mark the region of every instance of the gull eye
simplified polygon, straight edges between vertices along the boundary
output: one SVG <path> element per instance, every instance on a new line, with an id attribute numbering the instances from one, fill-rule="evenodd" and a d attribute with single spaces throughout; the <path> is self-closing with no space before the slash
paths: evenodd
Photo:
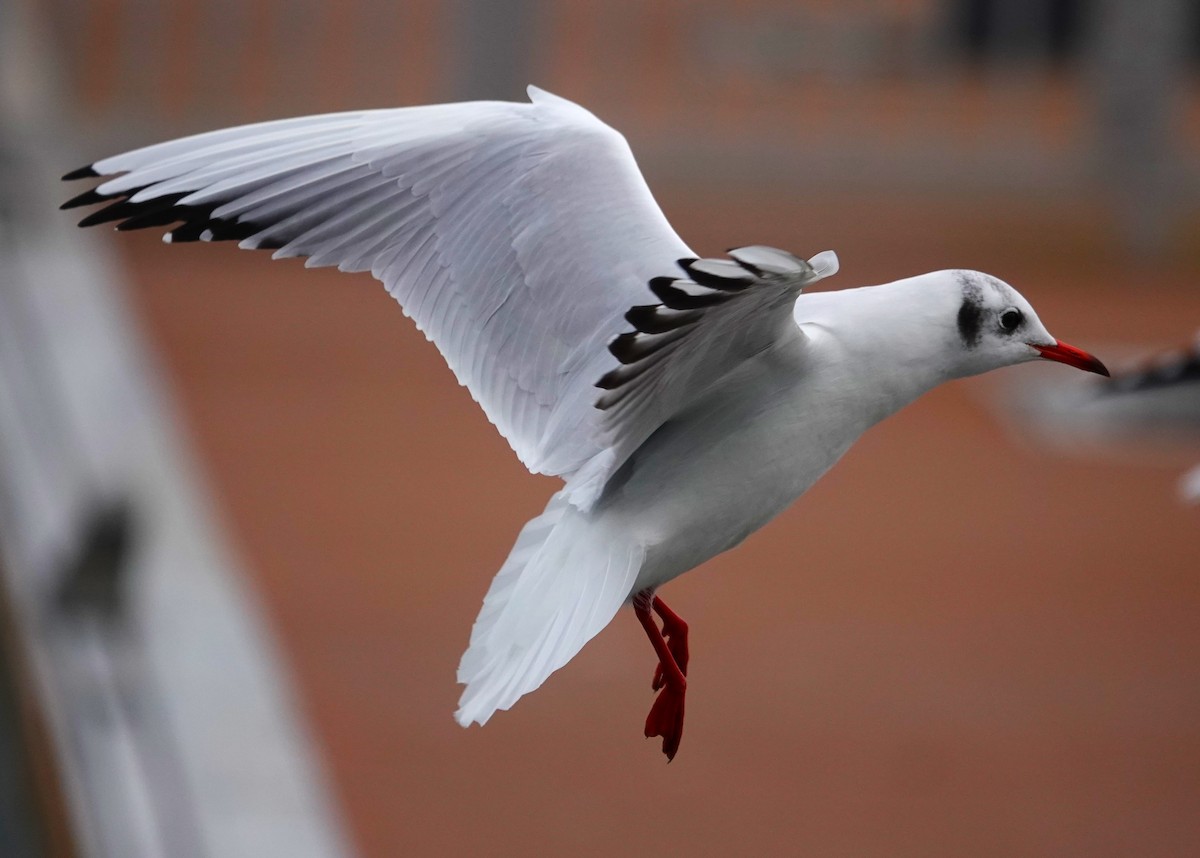
<path id="1" fill-rule="evenodd" d="M 1023 321 L 1023 315 L 1019 309 L 1011 308 L 1004 311 L 1000 316 L 1000 325 L 1003 330 L 1010 333 L 1016 329 Z"/>

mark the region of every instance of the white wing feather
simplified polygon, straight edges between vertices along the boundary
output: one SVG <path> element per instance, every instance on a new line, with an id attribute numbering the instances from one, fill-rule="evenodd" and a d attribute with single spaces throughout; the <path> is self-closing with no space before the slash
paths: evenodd
<path id="1" fill-rule="evenodd" d="M 123 229 L 178 223 L 166 240 L 239 239 L 243 248 L 273 248 L 275 257 L 307 256 L 307 265 L 372 272 L 441 351 L 452 369 L 531 471 L 568 477 L 604 449 L 594 383 L 616 364 L 604 345 L 623 330 L 625 310 L 648 299 L 647 281 L 691 254 L 658 209 L 623 137 L 578 105 L 531 87 L 531 103 L 479 102 L 316 116 L 233 128 L 151 146 L 96 162 L 91 170 L 100 175 L 119 174 L 71 203 L 118 201 L 83 222 L 119 221 Z"/>

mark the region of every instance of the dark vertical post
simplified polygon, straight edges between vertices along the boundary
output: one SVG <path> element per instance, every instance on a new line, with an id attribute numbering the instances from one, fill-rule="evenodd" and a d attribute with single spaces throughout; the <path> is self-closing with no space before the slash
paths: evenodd
<path id="1" fill-rule="evenodd" d="M 1143 0 L 1135 4 L 1122 0 L 1102 0 L 1097 4 L 1090 44 L 1091 75 L 1095 90 L 1097 160 L 1102 182 L 1112 202 L 1123 238 L 1132 251 L 1151 255 L 1161 251 L 1168 236 L 1175 205 L 1173 177 L 1179 172 L 1171 142 L 1171 121 L 1183 84 L 1189 0 Z"/>
<path id="2" fill-rule="evenodd" d="M 454 49 L 446 60 L 453 65 L 447 72 L 452 84 L 452 97 L 456 100 L 498 99 L 507 100 L 524 100 L 525 85 L 535 82 L 530 77 L 534 70 L 534 49 L 537 43 L 535 29 L 541 4 L 536 0 L 455 0 L 453 7 Z"/>

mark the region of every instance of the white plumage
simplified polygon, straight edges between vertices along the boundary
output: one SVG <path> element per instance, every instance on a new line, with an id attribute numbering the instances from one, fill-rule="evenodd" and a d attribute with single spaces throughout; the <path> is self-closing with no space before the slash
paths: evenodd
<path id="1" fill-rule="evenodd" d="M 653 596 L 656 587 L 744 539 L 804 492 L 868 427 L 941 381 L 1041 356 L 1100 372 L 1099 361 L 1050 337 L 1026 301 L 1003 282 L 976 272 L 943 271 L 882 286 L 801 296 L 802 288 L 838 270 L 831 251 L 806 261 L 771 247 L 741 247 L 724 260 L 695 258 L 658 209 L 622 136 L 571 102 L 530 87 L 531 104 L 484 102 L 345 113 L 263 123 L 193 136 L 101 160 L 66 177 L 113 176 L 66 205 L 109 203 L 81 225 L 115 221 L 120 229 L 172 225 L 166 241 L 237 239 L 242 247 L 274 249 L 274 257 L 307 256 L 307 265 L 372 272 L 432 341 L 530 471 L 560 476 L 566 484 L 522 531 L 487 595 L 457 675 L 465 686 L 457 719 L 480 723 L 537 687 L 632 601 L 659 655 L 663 692 L 646 726 L 673 756 L 682 729 L 687 627 Z M 665 638 L 649 617 L 651 608 L 663 618 Z"/>
<path id="2" fill-rule="evenodd" d="M 627 328 L 621 317 L 634 304 L 647 302 L 646 283 L 679 258 L 693 255 L 669 226 L 653 199 L 623 138 L 579 106 L 531 87 L 532 104 L 484 102 L 347 113 L 255 124 L 159 144 L 96 162 L 92 168 L 101 175 L 123 173 L 95 188 L 101 199 L 128 194 L 133 215 L 124 228 L 174 222 L 186 206 L 205 216 L 167 233 L 166 240 L 238 237 L 242 248 L 273 248 L 273 258 L 308 257 L 306 265 L 372 272 L 441 351 L 455 373 L 532 472 L 568 476 L 601 451 L 592 429 L 595 382 L 612 364 L 604 344 Z"/>

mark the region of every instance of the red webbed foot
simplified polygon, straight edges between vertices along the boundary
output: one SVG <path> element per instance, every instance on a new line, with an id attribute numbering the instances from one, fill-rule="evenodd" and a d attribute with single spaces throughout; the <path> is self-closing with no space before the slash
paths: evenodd
<path id="1" fill-rule="evenodd" d="M 662 686 L 646 720 L 644 733 L 647 738 L 662 737 L 662 751 L 671 762 L 679 748 L 683 730 L 686 688 L 686 683 L 679 688 L 669 683 Z"/>
<path id="2" fill-rule="evenodd" d="M 663 737 L 662 749 L 669 761 L 673 759 L 679 747 L 682 736 L 687 683 L 685 677 L 688 660 L 687 624 L 672 611 L 650 590 L 638 593 L 633 602 L 635 612 L 659 658 L 652 685 L 659 693 L 646 720 L 645 737 Z M 661 632 L 650 613 L 652 607 L 664 623 Z"/>

